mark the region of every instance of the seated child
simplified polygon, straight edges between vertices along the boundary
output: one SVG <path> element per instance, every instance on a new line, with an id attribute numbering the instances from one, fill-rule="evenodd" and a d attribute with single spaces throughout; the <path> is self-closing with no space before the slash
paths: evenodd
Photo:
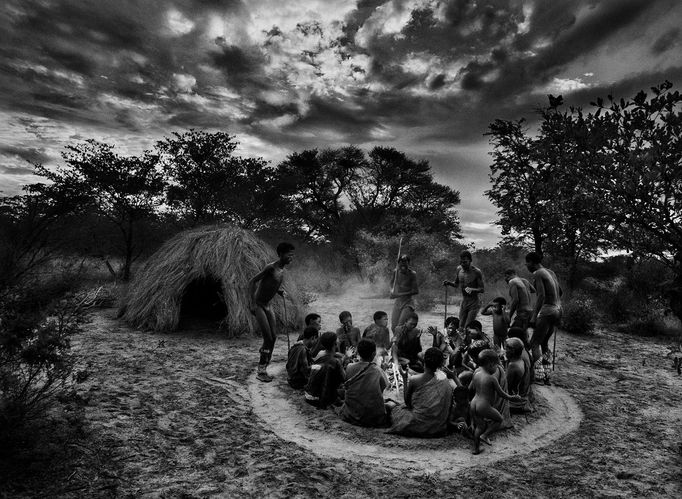
<path id="1" fill-rule="evenodd" d="M 457 386 L 453 392 L 453 401 L 450 413 L 450 426 L 464 436 L 471 437 L 471 434 L 469 428 L 470 423 L 469 410 L 469 406 L 470 402 L 469 397 L 469 391 L 467 386 Z"/>
<path id="2" fill-rule="evenodd" d="M 390 333 L 388 327 L 388 313 L 381 311 L 376 311 L 373 316 L 374 323 L 367 327 L 361 337 L 372 340 L 376 343 L 377 352 L 380 352 L 382 349 L 386 351 L 390 348 Z"/>
<path id="3" fill-rule="evenodd" d="M 470 413 L 474 429 L 474 455 L 481 452 L 480 441 L 491 444 L 487 437 L 492 432 L 498 429 L 503 420 L 503 416 L 493 407 L 496 395 L 511 401 L 519 402 L 523 399 L 518 395 L 510 395 L 502 390 L 495 375 L 498 370 L 498 356 L 493 350 L 489 349 L 481 351 L 478 359 L 480 367 L 476 370 L 470 387 L 475 393 L 470 405 Z M 488 421 L 493 421 L 489 425 Z"/>
<path id="4" fill-rule="evenodd" d="M 295 389 L 303 389 L 307 383 L 310 373 L 312 361 L 310 350 L 318 341 L 319 333 L 315 327 L 309 326 L 304 329 L 301 340 L 294 344 L 289 351 L 286 365 L 287 375 L 287 380 L 290 386 Z"/>
<path id="5" fill-rule="evenodd" d="M 453 387 L 449 378 L 452 378 L 452 371 L 445 371 L 447 378 L 436 372 L 443 366 L 442 353 L 436 348 L 429 348 L 424 355 L 424 372 L 408 379 L 407 369 L 400 370 L 403 381 L 405 403 L 394 407 L 391 412 L 392 427 L 387 432 L 401 435 L 423 437 L 434 437 L 443 435 L 447 432 L 452 401 Z"/>
<path id="6" fill-rule="evenodd" d="M 360 361 L 349 365 L 346 371 L 345 394 L 344 404 L 341 411 L 341 417 L 351 424 L 370 427 L 382 426 L 386 424 L 387 411 L 384 403 L 383 392 L 389 383 L 386 374 L 373 362 L 377 349 L 376 345 L 372 339 L 363 338 L 358 344 L 357 349 Z"/>
<path id="7" fill-rule="evenodd" d="M 533 410 L 530 401 L 531 397 L 532 377 L 531 361 L 527 351 L 524 348 L 522 340 L 516 337 L 506 339 L 505 348 L 508 363 L 506 372 L 509 394 L 517 394 L 524 398 L 524 401 L 519 403 L 514 402 L 510 402 L 510 408 L 511 412 L 527 412 Z"/>
<path id="8" fill-rule="evenodd" d="M 456 346 L 459 342 L 460 338 L 457 332 L 459 325 L 459 319 L 451 316 L 445 319 L 445 331 L 443 332 L 438 331 L 437 328 L 430 326 L 427 330 L 433 337 L 432 347 L 437 348 L 443 352 L 444 357 L 447 366 L 451 366 L 452 362 L 450 358 L 454 353 Z"/>
<path id="9" fill-rule="evenodd" d="M 342 311 L 339 316 L 339 320 L 341 324 L 341 327 L 337 329 L 336 333 L 338 338 L 338 351 L 342 354 L 352 357 L 355 355 L 355 350 L 360 339 L 360 329 L 352 326 L 352 314 L 347 311 Z M 347 352 L 350 347 L 351 351 Z"/>
<path id="10" fill-rule="evenodd" d="M 507 336 L 507 331 L 510 325 L 510 319 L 506 307 L 506 301 L 504 297 L 496 297 L 492 302 L 485 306 L 481 313 L 483 315 L 488 316 L 492 316 L 493 324 L 493 338 L 495 349 L 500 350 L 503 348 L 504 342 Z"/>
<path id="11" fill-rule="evenodd" d="M 332 332 L 326 332 L 321 335 L 319 340 L 323 350 L 314 358 L 308 382 L 305 388 L 305 399 L 308 403 L 321 409 L 326 409 L 330 404 L 339 405 L 341 404 L 339 389 L 345 379 L 345 373 L 341 361 L 335 354 L 337 339 L 337 335 Z"/>
<path id="12" fill-rule="evenodd" d="M 487 335 L 482 330 L 482 325 L 477 319 L 469 323 L 467 327 L 465 343 L 466 348 L 465 349 L 463 363 L 472 370 L 475 370 L 478 366 L 477 362 L 479 354 L 484 350 L 492 348 L 491 342 Z"/>
<path id="13" fill-rule="evenodd" d="M 311 313 L 305 316 L 304 323 L 304 329 L 310 326 L 316 328 L 318 332 L 318 336 L 321 329 L 321 316 L 316 313 Z M 314 345 L 310 348 L 310 352 L 313 357 L 317 355 L 321 349 L 321 345 L 319 343 L 319 336 L 318 339 Z M 298 340 L 303 340 L 303 332 L 299 335 Z"/>
<path id="14" fill-rule="evenodd" d="M 422 361 L 420 355 L 422 348 L 420 339 L 422 332 L 416 327 L 418 323 L 418 315 L 415 313 L 411 313 L 403 325 L 396 327 L 394 340 L 391 353 L 394 363 L 400 364 L 403 369 L 408 367 L 417 372 L 423 372 L 424 370 Z"/>

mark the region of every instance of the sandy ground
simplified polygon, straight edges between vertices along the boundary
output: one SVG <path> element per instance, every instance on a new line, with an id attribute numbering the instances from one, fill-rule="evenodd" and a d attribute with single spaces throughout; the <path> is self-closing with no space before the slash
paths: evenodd
<path id="1" fill-rule="evenodd" d="M 404 450 L 391 439 L 373 449 L 364 447 L 337 422 L 330 424 L 331 412 L 312 423 L 296 416 L 299 406 L 276 413 L 265 399 L 273 389 L 277 405 L 282 403 L 282 378 L 268 387 L 252 383 L 259 342 L 254 338 L 228 340 L 206 330 L 161 334 L 136 331 L 117 321 L 113 309 L 96 313 L 88 330 L 73 342 L 81 361 L 78 369 L 87 374 L 63 410 L 70 414 L 80 411 L 83 415 L 75 430 L 66 421 L 40 436 L 40 447 L 31 453 L 19 452 L 0 462 L 0 496 L 7 497 L 421 497 L 446 495 L 450 497 L 679 497 L 682 493 L 682 401 L 682 381 L 665 355 L 670 340 L 628 337 L 605 330 L 588 337 L 559 334 L 554 386 L 541 392 L 547 404 L 528 424 L 518 423 L 516 429 L 496 436 L 492 446 L 479 456 L 469 456 L 470 442 L 452 437 L 441 442 L 412 440 Z M 326 330 L 335 326 L 340 309 L 351 309 L 358 325 L 365 325 L 374 310 L 389 308 L 390 302 L 349 289 L 345 297 L 320 297 L 310 308 L 321 312 Z M 280 336 L 273 360 L 278 367 L 285 361 L 286 337 Z M 424 324 L 443 321 L 439 313 L 422 315 Z M 425 445 L 428 459 L 417 448 Z M 323 446 L 317 437 L 327 432 Z"/>

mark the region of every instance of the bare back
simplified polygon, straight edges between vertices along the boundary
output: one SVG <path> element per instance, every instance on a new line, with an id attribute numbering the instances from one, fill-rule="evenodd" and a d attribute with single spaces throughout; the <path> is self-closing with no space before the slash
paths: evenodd
<path id="1" fill-rule="evenodd" d="M 541 300 L 543 305 L 561 305 L 561 289 L 557 278 L 553 271 L 552 271 L 543 267 L 537 270 L 533 273 L 535 280 L 535 285 L 538 295 L 538 300 Z"/>
<path id="2" fill-rule="evenodd" d="M 262 272 L 263 276 L 260 280 L 255 295 L 256 302 L 262 306 L 267 306 L 281 287 L 284 277 L 284 269 L 278 265 L 278 262 L 274 262 L 267 265 Z"/>
<path id="3" fill-rule="evenodd" d="M 496 392 L 497 391 L 495 385 L 497 382 L 493 375 L 490 374 L 480 367 L 474 374 L 472 382 L 475 392 L 475 397 L 476 397 L 485 401 L 492 405 L 494 401 Z"/>

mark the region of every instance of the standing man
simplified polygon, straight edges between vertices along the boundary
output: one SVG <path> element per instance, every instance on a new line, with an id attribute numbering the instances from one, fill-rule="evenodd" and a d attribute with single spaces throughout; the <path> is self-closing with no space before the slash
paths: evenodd
<path id="1" fill-rule="evenodd" d="M 467 250 L 460 252 L 460 264 L 457 268 L 455 281 L 443 280 L 443 286 L 461 287 L 463 299 L 460 308 L 459 316 L 461 329 L 466 330 L 468 324 L 475 320 L 481 306 L 481 295 L 484 291 L 483 275 L 480 269 L 472 265 L 472 254 Z"/>
<path id="2" fill-rule="evenodd" d="M 267 367 L 270 362 L 276 339 L 276 320 L 270 304 L 276 293 L 285 298 L 285 291 L 281 288 L 284 278 L 284 267 L 292 262 L 294 255 L 294 245 L 283 241 L 277 247 L 278 260 L 267 265 L 249 281 L 250 312 L 255 316 L 262 333 L 263 341 L 262 346 L 259 351 L 260 355 L 258 366 L 257 379 L 264 382 L 270 382 L 274 378 L 267 373 Z"/>
<path id="3" fill-rule="evenodd" d="M 390 298 L 395 300 L 391 316 L 391 329 L 394 333 L 397 326 L 405 324 L 407 320 L 415 311 L 413 296 L 419 293 L 416 272 L 409 267 L 410 259 L 408 255 L 401 255 L 398 261 L 398 265 L 394 277 L 394 286 L 391 291 Z"/>
<path id="4" fill-rule="evenodd" d="M 537 296 L 535 307 L 529 323 L 536 328 L 530 342 L 531 346 L 532 360 L 534 364 L 545 355 L 543 364 L 548 363 L 549 350 L 548 343 L 560 321 L 562 316 L 561 298 L 562 290 L 554 272 L 546 268 L 541 264 L 542 256 L 535 252 L 526 254 L 526 266 L 533 274 Z"/>
<path id="5" fill-rule="evenodd" d="M 521 328 L 524 332 L 524 346 L 528 346 L 527 330 L 529 326 L 533 311 L 531 299 L 531 293 L 535 293 L 536 291 L 532 284 L 526 279 L 519 277 L 515 269 L 510 268 L 505 271 L 505 280 L 508 284 L 511 301 L 509 308 L 509 316 L 512 320 L 511 327 L 516 327 Z"/>

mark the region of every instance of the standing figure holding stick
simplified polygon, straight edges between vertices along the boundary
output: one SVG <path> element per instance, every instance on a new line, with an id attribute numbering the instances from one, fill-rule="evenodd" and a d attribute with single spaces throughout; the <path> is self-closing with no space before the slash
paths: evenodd
<path id="1" fill-rule="evenodd" d="M 281 288 L 284 278 L 284 267 L 292 262 L 294 254 L 294 246 L 284 241 L 277 246 L 278 260 L 267 265 L 249 281 L 248 288 L 250 303 L 250 311 L 255 316 L 261 331 L 263 342 L 259 351 L 260 355 L 258 366 L 257 379 L 264 382 L 272 381 L 272 377 L 267 372 L 267 367 L 270 362 L 276 339 L 276 321 L 270 303 L 276 294 L 280 294 L 284 298 L 286 293 Z"/>
<path id="2" fill-rule="evenodd" d="M 397 326 L 405 324 L 407 320 L 415 311 L 415 305 L 412 297 L 419 293 L 416 272 L 409 267 L 410 259 L 408 255 L 399 255 L 397 263 L 397 267 L 394 275 L 393 286 L 391 291 L 390 298 L 395 300 L 391 316 L 391 329 L 394 333 Z"/>
<path id="3" fill-rule="evenodd" d="M 481 296 L 484 291 L 483 275 L 480 269 L 472 265 L 472 254 L 467 250 L 463 250 L 460 255 L 460 264 L 457 268 L 455 281 L 443 281 L 444 286 L 460 287 L 463 297 L 459 312 L 460 327 L 466 331 L 468 324 L 475 320 L 481 307 Z"/>

